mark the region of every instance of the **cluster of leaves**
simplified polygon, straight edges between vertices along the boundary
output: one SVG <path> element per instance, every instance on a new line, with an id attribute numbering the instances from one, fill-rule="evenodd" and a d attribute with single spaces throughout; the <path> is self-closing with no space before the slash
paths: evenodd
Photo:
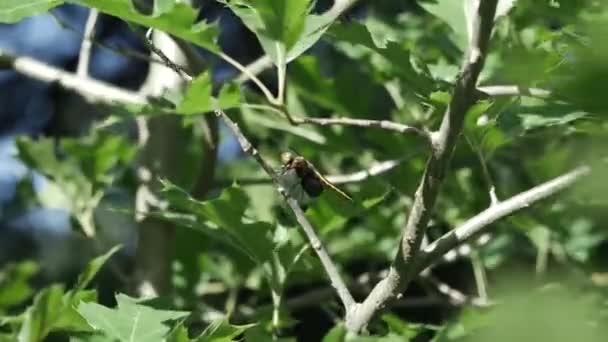
<path id="1" fill-rule="evenodd" d="M 450 93 L 467 40 L 466 13 L 471 1 L 422 1 L 409 8 L 390 9 L 388 15 L 384 4 L 370 5 L 365 20 L 335 23 L 336 13 L 315 14 L 312 0 L 263 0 L 257 1 L 223 1 L 253 33 L 276 67 L 286 98 L 261 97 L 252 92 L 242 95 L 237 85 L 225 85 L 215 96 L 210 72 L 197 76 L 183 93 L 169 97 L 172 113 L 189 117 L 218 107 L 240 109 L 243 132 L 254 137 L 263 156 L 274 156 L 293 146 L 328 173 L 366 169 L 376 160 L 401 159 L 400 166 L 379 177 L 346 186 L 358 204 L 352 205 L 324 195 L 306 212 L 350 283 L 357 284 L 363 275 L 373 279 L 389 264 L 427 156 L 427 145 L 418 138 L 364 128 L 293 126 L 267 108 L 279 101 L 288 112 L 311 117 L 338 114 L 346 117 L 385 120 L 435 128 L 450 100 Z M 87 289 L 93 277 L 116 250 L 94 259 L 71 289 L 55 284 L 36 293 L 27 283 L 37 271 L 34 263 L 13 264 L 0 273 L 0 340 L 39 341 L 52 334 L 65 334 L 75 341 L 228 341 L 240 338 L 261 342 L 299 325 L 315 327 L 306 336 L 330 342 L 345 340 L 346 330 L 341 324 L 320 329 L 316 315 L 301 315 L 289 301 L 291 294 L 309 295 L 325 282 L 323 271 L 268 182 L 247 187 L 244 179 L 264 176 L 252 160 L 239 160 L 218 168 L 218 184 L 235 179 L 243 182 L 223 189 L 214 199 L 203 201 L 192 198 L 178 180 L 162 181 L 162 196 L 171 206 L 150 215 L 183 227 L 176 231 L 174 291 L 169 298 L 172 310 L 161 310 L 148 303 L 118 293 L 115 309 L 99 304 L 96 291 Z M 432 239 L 488 206 L 491 186 L 502 199 L 554 176 L 578 163 L 605 158 L 601 153 L 606 135 L 606 100 L 597 83 L 607 73 L 604 61 L 608 54 L 601 44 L 608 11 L 600 5 L 554 1 L 512 1 L 500 1 L 495 30 L 481 85 L 505 84 L 550 89 L 545 99 L 526 96 L 481 99 L 467 114 L 464 137 L 459 144 L 429 233 Z M 400 341 L 417 337 L 437 340 L 573 340 L 600 341 L 606 321 L 605 293 L 597 289 L 605 284 L 605 246 L 608 239 L 602 221 L 607 203 L 602 193 L 605 183 L 591 177 L 587 188 L 551 205 L 540 206 L 497 225 L 499 233 L 477 254 L 482 266 L 493 278 L 516 267 L 526 275 L 537 272 L 542 285 L 564 280 L 547 272 L 578 275 L 570 283 L 541 288 L 531 293 L 497 290 L 492 296 L 499 304 L 488 312 L 470 306 L 448 323 L 439 320 L 447 311 L 419 314 L 411 319 L 396 308 L 369 327 L 372 335 L 361 341 Z M 111 187 L 133 187 L 128 170 L 137 150 L 117 133 L 107 132 L 55 144 L 50 140 L 19 140 L 20 159 L 47 176 L 52 186 L 37 197 L 41 205 L 65 208 L 90 238 L 100 231 L 94 216 Z M 215 24 L 197 21 L 197 11 L 180 1 L 156 0 L 152 9 L 135 0 L 73 0 L 129 22 L 162 30 L 219 55 L 224 54 L 216 42 L 219 31 Z M 0 22 L 15 22 L 63 3 L 56 0 L 32 0 L 0 3 Z M 301 306 L 321 305 L 330 315 L 341 316 L 335 301 L 313 299 Z M 454 281 L 472 289 L 468 267 L 458 267 L 463 275 Z M 146 108 L 129 108 L 129 112 L 167 113 L 167 109 L 151 105 Z M 324 37 L 311 54 L 302 54 Z M 512 289 L 520 285 L 507 282 Z"/>

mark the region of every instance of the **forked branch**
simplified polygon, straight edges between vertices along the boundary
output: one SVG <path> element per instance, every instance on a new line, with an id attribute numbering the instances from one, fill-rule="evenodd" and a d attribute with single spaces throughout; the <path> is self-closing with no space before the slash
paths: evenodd
<path id="1" fill-rule="evenodd" d="M 400 247 L 393 263 L 389 270 L 388 275 L 375 286 L 368 297 L 354 311 L 347 319 L 346 324 L 348 330 L 353 333 L 359 333 L 368 323 L 377 311 L 381 310 L 390 300 L 395 299 L 408 285 L 412 278 L 416 276 L 416 260 L 421 243 L 443 180 L 447 171 L 454 147 L 462 130 L 465 114 L 474 103 L 477 95 L 476 83 L 483 66 L 489 43 L 497 4 L 497 0 L 479 0 L 474 3 L 476 9 L 470 27 L 472 27 L 468 50 L 466 54 L 452 94 L 452 99 L 445 113 L 439 130 L 431 134 L 432 152 L 415 195 L 413 204 L 409 214 L 407 222 L 402 232 Z"/>
<path id="2" fill-rule="evenodd" d="M 475 236 L 492 224 L 498 220 L 529 206 L 536 202 L 548 197 L 570 186 L 575 182 L 584 176 L 590 173 L 591 169 L 587 166 L 582 166 L 554 179 L 537 186 L 491 206 L 470 219 L 460 226 L 444 235 L 427 246 L 420 257 L 418 264 L 418 271 L 425 269 L 451 250 Z"/>

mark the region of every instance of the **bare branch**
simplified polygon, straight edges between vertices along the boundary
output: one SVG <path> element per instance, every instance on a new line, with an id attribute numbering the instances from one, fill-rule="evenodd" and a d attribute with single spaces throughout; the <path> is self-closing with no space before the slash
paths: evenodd
<path id="1" fill-rule="evenodd" d="M 253 157 L 258 163 L 272 179 L 276 187 L 283 197 L 295 215 L 296 219 L 302 228 L 309 241 L 319 258 L 331 282 L 332 286 L 336 291 L 343 304 L 347 315 L 354 306 L 355 302 L 343 279 L 340 275 L 336 266 L 324 247 L 312 226 L 305 216 L 297 201 L 290 196 L 287 192 L 283 191 L 278 176 L 271 166 L 265 161 L 241 131 L 237 124 L 230 119 L 222 110 L 216 110 L 216 115 L 221 118 L 234 134 L 239 142 L 243 151 Z"/>
<path id="2" fill-rule="evenodd" d="M 86 22 L 81 45 L 77 67 L 76 75 L 83 77 L 87 77 L 90 62 L 90 58 L 92 50 L 92 42 L 94 38 L 95 32 L 95 28 L 99 14 L 98 10 L 94 8 L 91 8 Z"/>
<path id="3" fill-rule="evenodd" d="M 28 57 L 20 57 L 14 56 L 0 49 L 0 67 L 5 66 L 12 68 L 18 73 L 46 83 L 56 83 L 65 89 L 69 90 L 81 95 L 91 102 L 96 103 L 113 104 L 117 102 L 136 104 L 143 104 L 147 103 L 146 98 L 135 92 L 120 88 L 101 81 L 80 77 L 74 74 L 52 66 Z"/>
<path id="4" fill-rule="evenodd" d="M 259 58 L 253 62 L 244 67 L 248 72 L 243 72 L 235 78 L 236 82 L 240 84 L 245 82 L 250 79 L 248 75 L 251 74 L 256 75 L 260 73 L 266 69 L 272 66 L 272 60 L 267 55 L 263 55 L 263 56 Z"/>
<path id="5" fill-rule="evenodd" d="M 492 86 L 481 86 L 476 89 L 490 96 L 496 97 L 501 96 L 528 96 L 542 98 L 546 98 L 550 96 L 551 92 L 547 90 L 539 88 L 522 87 L 515 85 L 496 85 Z"/>
<path id="6" fill-rule="evenodd" d="M 346 326 L 351 333 L 359 333 L 368 323 L 376 312 L 384 307 L 391 300 L 397 297 L 415 276 L 418 269 L 414 266 L 417 258 L 419 249 L 441 185 L 450 162 L 453 150 L 461 133 L 465 115 L 469 108 L 474 104 L 477 94 L 476 83 L 483 66 L 492 30 L 497 0 L 478 0 L 475 4 L 475 12 L 471 23 L 472 31 L 469 48 L 463 62 L 459 76 L 456 82 L 451 101 L 445 113 L 439 130 L 431 135 L 433 150 L 431 156 L 428 161 L 421 181 L 415 195 L 414 202 L 401 238 L 400 247 L 387 276 L 376 285 L 364 302 L 360 304 L 346 321 Z"/>
<path id="7" fill-rule="evenodd" d="M 582 166 L 568 173 L 519 194 L 492 206 L 478 214 L 457 228 L 449 232 L 426 247 L 423 251 L 418 264 L 418 270 L 424 269 L 453 249 L 489 227 L 494 222 L 534 203 L 550 196 L 570 186 L 582 177 L 590 173 L 591 169 L 587 166 Z"/>
<path id="8" fill-rule="evenodd" d="M 338 125 L 345 126 L 352 126 L 368 128 L 372 127 L 395 131 L 401 133 L 413 133 L 424 138 L 431 144 L 431 138 L 430 134 L 426 128 L 420 128 L 386 120 L 379 120 L 357 119 L 345 117 L 329 118 L 317 118 L 293 116 L 282 106 L 274 106 L 255 104 L 247 104 L 243 107 L 272 111 L 285 117 L 292 125 L 315 124 L 322 126 Z"/>
<path id="9" fill-rule="evenodd" d="M 391 160 L 373 163 L 368 169 L 362 170 L 347 174 L 324 175 L 331 182 L 335 184 L 350 184 L 364 181 L 372 177 L 374 177 L 390 171 L 402 163 L 406 158 L 401 159 Z M 240 178 L 238 182 L 241 186 L 266 184 L 272 181 L 267 178 L 259 177 L 261 178 Z M 218 180 L 218 186 L 228 186 L 233 183 L 233 180 L 225 179 L 221 180 Z"/>
<path id="10" fill-rule="evenodd" d="M 348 174 L 338 175 L 329 175 L 325 177 L 330 181 L 335 184 L 343 184 L 359 182 L 363 181 L 367 179 L 384 173 L 389 171 L 393 169 L 402 163 L 404 159 L 399 159 L 397 160 L 391 160 L 375 163 L 367 169 Z"/>
<path id="11" fill-rule="evenodd" d="M 317 124 L 322 126 L 335 125 L 340 125 L 364 127 L 375 127 L 395 131 L 401 133 L 413 133 L 429 140 L 430 141 L 429 133 L 425 130 L 412 126 L 402 124 L 386 120 L 378 120 L 356 119 L 344 117 L 334 118 L 325 118 L 295 117 L 292 119 L 295 124 Z"/>

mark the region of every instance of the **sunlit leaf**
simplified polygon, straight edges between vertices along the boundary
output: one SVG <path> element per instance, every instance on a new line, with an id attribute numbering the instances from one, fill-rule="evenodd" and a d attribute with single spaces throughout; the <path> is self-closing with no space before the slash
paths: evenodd
<path id="1" fill-rule="evenodd" d="M 230 324 L 227 320 L 223 319 L 219 319 L 211 323 L 201 334 L 197 339 L 197 341 L 204 342 L 228 342 L 232 341 L 247 330 L 255 326 L 257 324 L 235 325 Z"/>
<path id="2" fill-rule="evenodd" d="M 120 250 L 121 246 L 115 246 L 105 253 L 95 258 L 88 263 L 83 272 L 79 275 L 76 287 L 75 288 L 76 291 L 84 289 L 93 279 L 107 261 L 119 250 Z"/>
<path id="3" fill-rule="evenodd" d="M 117 304 L 117 308 L 113 309 L 94 303 L 82 303 L 78 306 L 78 310 L 91 326 L 109 336 L 121 341 L 130 342 L 160 341 L 170 332 L 170 327 L 164 323 L 170 320 L 177 320 L 186 317 L 190 313 L 182 311 L 159 310 L 138 303 L 138 301 L 125 295 L 120 294 L 116 296 Z"/>
<path id="4" fill-rule="evenodd" d="M 216 109 L 227 109 L 236 106 L 240 101 L 240 93 L 238 87 L 232 86 L 222 88 L 217 97 L 212 97 L 213 85 L 210 73 L 206 72 L 201 75 L 197 76 L 188 86 L 182 99 L 177 105 L 176 112 L 183 114 L 199 114 L 212 111 Z"/>
<path id="5" fill-rule="evenodd" d="M 171 34 L 200 46 L 214 52 L 220 51 L 219 47 L 216 43 L 218 32 L 217 27 L 202 21 L 196 22 L 198 14 L 196 10 L 189 5 L 183 2 L 166 1 L 160 2 L 164 6 L 155 6 L 150 13 L 145 14 L 136 9 L 131 0 L 71 0 L 71 2 L 77 3 L 91 7 L 96 8 L 101 12 L 129 21 L 142 25 L 158 29 Z"/>
<path id="6" fill-rule="evenodd" d="M 282 66 L 288 63 L 288 53 L 296 44 L 304 32 L 307 25 L 306 20 L 310 5 L 310 0 L 295 0 L 291 1 L 273 0 L 261 0 L 256 2 L 234 1 L 226 1 L 234 13 L 240 17 L 243 22 L 249 29 L 255 33 L 263 48 L 266 53 L 276 65 Z M 309 24 L 309 30 L 321 30 L 326 23 L 322 21 L 320 23 L 314 22 Z M 304 50 L 305 45 L 313 45 L 311 44 L 303 44 L 298 50 L 298 56 L 300 50 Z M 308 35 L 314 34 L 311 31 Z"/>
<path id="7" fill-rule="evenodd" d="M 2 0 L 0 3 L 0 23 L 15 23 L 25 18 L 47 12 L 49 10 L 63 3 L 65 0 Z"/>

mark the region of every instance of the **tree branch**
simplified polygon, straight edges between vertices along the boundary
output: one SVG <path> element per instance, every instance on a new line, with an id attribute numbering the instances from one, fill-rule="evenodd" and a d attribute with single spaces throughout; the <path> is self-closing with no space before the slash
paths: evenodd
<path id="1" fill-rule="evenodd" d="M 265 161 L 241 131 L 237 124 L 230 119 L 222 110 L 216 110 L 216 115 L 221 118 L 237 138 L 243 151 L 255 159 L 258 163 L 272 179 L 277 189 L 281 194 L 291 209 L 320 260 L 333 287 L 341 300 L 347 314 L 351 311 L 355 304 L 354 300 L 344 281 L 340 275 L 336 266 L 324 247 L 312 226 L 305 216 L 297 201 L 284 191 L 279 180 L 278 176 L 271 166 Z"/>
<path id="2" fill-rule="evenodd" d="M 99 14 L 98 10 L 94 8 L 90 8 L 84 31 L 79 56 L 76 73 L 78 76 L 85 77 L 88 75 L 88 71 L 90 62 L 90 58 L 92 50 L 92 42 L 94 38 L 95 32 L 95 28 Z"/>
<path id="3" fill-rule="evenodd" d="M 84 97 L 89 101 L 94 103 L 113 104 L 117 102 L 135 104 L 144 104 L 148 102 L 145 97 L 137 93 L 122 88 L 116 87 L 104 82 L 78 76 L 74 74 L 25 56 L 19 57 L 10 54 L 0 49 L 0 68 L 5 67 L 9 67 L 18 73 L 46 83 L 56 83 L 65 89 L 71 91 Z"/>
<path id="4" fill-rule="evenodd" d="M 292 119 L 294 124 L 317 124 L 322 126 L 335 125 L 340 125 L 364 127 L 375 127 L 383 129 L 395 131 L 401 133 L 413 133 L 422 137 L 430 141 L 429 132 L 423 129 L 386 120 L 378 120 L 356 119 L 344 117 L 332 118 L 327 118 L 293 117 Z"/>
<path id="5" fill-rule="evenodd" d="M 550 96 L 551 92 L 547 90 L 539 88 L 527 87 L 522 87 L 515 85 L 495 85 L 491 86 L 480 86 L 476 89 L 490 96 L 496 97 L 501 96 L 528 96 L 542 98 L 546 98 Z"/>
<path id="6" fill-rule="evenodd" d="M 546 198 L 570 186 L 575 182 L 584 176 L 590 173 L 591 169 L 587 166 L 583 166 L 556 178 L 510 198 L 497 204 L 493 205 L 470 219 L 460 226 L 444 235 L 427 246 L 423 251 L 418 264 L 418 271 L 426 268 L 441 258 L 447 253 L 472 237 L 477 235 L 496 221 L 528 206 L 536 202 Z"/>
<path id="7" fill-rule="evenodd" d="M 368 323 L 376 312 L 380 310 L 391 300 L 398 297 L 402 291 L 416 274 L 417 269 L 414 264 L 436 199 L 450 161 L 454 147 L 461 132 L 466 112 L 474 104 L 477 92 L 476 85 L 478 77 L 482 69 L 492 30 L 497 0 L 478 0 L 475 4 L 477 8 L 471 23 L 472 31 L 469 47 L 453 92 L 451 101 L 444 115 L 439 131 L 431 134 L 433 149 L 415 196 L 413 204 L 401 237 L 400 247 L 387 276 L 376 285 L 364 302 L 357 306 L 351 316 L 347 316 L 346 325 L 348 330 L 352 333 L 359 333 Z"/>
<path id="8" fill-rule="evenodd" d="M 368 169 L 365 169 L 351 173 L 343 174 L 325 175 L 325 178 L 336 185 L 343 184 L 350 184 L 364 181 L 372 177 L 374 177 L 390 171 L 397 167 L 407 158 L 391 160 L 373 163 Z M 260 177 L 256 178 L 240 178 L 238 182 L 240 186 L 257 185 L 266 184 L 273 181 L 267 178 Z M 226 186 L 230 186 L 233 182 L 233 180 L 227 179 L 218 180 L 217 186 L 221 187 Z"/>

